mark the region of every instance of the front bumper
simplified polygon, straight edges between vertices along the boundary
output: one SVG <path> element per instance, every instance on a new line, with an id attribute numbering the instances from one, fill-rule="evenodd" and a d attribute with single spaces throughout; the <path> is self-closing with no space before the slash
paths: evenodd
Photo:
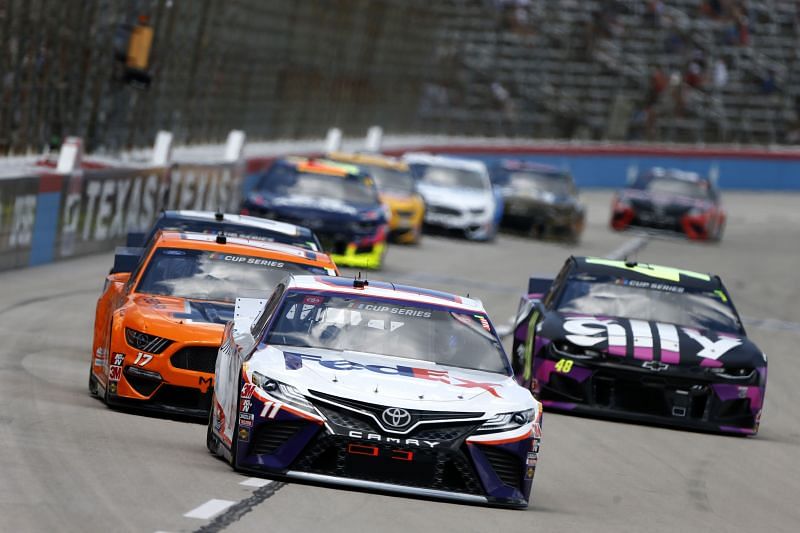
<path id="1" fill-rule="evenodd" d="M 765 389 L 765 369 L 758 369 L 760 384 L 737 385 L 733 382 L 707 378 L 703 368 L 683 369 L 668 373 L 656 372 L 626 364 L 573 360 L 568 372 L 557 370 L 558 361 L 536 357 L 534 364 L 534 394 L 547 409 L 582 414 L 717 432 L 751 435 L 757 434 Z"/>
<path id="2" fill-rule="evenodd" d="M 495 229 L 492 217 L 485 214 L 478 215 L 474 215 L 468 212 L 448 208 L 447 212 L 442 208 L 432 206 L 425 212 L 424 225 L 430 228 L 434 228 L 461 233 L 468 239 L 477 240 L 485 240 L 491 238 Z"/>
<path id="3" fill-rule="evenodd" d="M 140 357 L 140 352 L 126 345 L 120 349 L 116 346 L 112 351 L 111 363 L 121 362 L 120 366 L 111 364 L 106 385 L 108 391 L 106 398 L 110 405 L 133 407 L 138 409 L 199 418 L 207 418 L 210 409 L 214 375 L 213 370 L 219 345 L 187 344 L 173 342 L 167 350 L 160 354 L 144 354 L 151 359 L 143 366 L 135 362 L 145 360 Z M 119 356 L 125 356 L 120 362 Z"/>
<path id="4" fill-rule="evenodd" d="M 273 403 L 254 394 L 240 416 L 245 415 L 248 426 L 237 433 L 237 468 L 244 471 L 306 481 L 473 503 L 522 508 L 528 505 L 538 451 L 539 438 L 534 438 L 532 432 L 512 442 L 494 444 L 467 442 L 468 436 L 481 424 L 474 421 L 426 426 L 400 438 L 382 433 L 368 418 L 329 404 L 318 410 L 323 418 L 316 420 L 297 415 L 287 408 L 275 412 L 263 405 Z M 258 413 L 266 412 L 272 418 L 261 418 Z"/>

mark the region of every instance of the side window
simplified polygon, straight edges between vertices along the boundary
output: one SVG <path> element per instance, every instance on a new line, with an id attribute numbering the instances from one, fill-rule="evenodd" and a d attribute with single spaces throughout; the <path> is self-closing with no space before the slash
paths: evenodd
<path id="1" fill-rule="evenodd" d="M 254 322 L 251 328 L 251 333 L 254 339 L 256 339 L 260 336 L 274 312 L 283 295 L 286 287 L 282 284 L 277 285 L 270 298 L 258 318 Z"/>
<path id="2" fill-rule="evenodd" d="M 555 302 L 557 296 L 560 292 L 567 278 L 572 266 L 572 260 L 570 258 L 558 274 L 554 280 L 543 300 L 544 305 L 547 309 L 551 309 Z"/>

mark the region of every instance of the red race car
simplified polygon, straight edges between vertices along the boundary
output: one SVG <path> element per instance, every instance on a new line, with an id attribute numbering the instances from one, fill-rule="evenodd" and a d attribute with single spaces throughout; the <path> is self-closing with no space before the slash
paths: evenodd
<path id="1" fill-rule="evenodd" d="M 672 169 L 654 168 L 639 175 L 631 184 L 616 193 L 612 203 L 611 227 L 615 230 L 623 230 L 632 226 L 681 233 L 694 240 L 720 240 L 725 226 L 726 215 L 720 204 L 719 193 L 711 180 L 696 173 Z"/>

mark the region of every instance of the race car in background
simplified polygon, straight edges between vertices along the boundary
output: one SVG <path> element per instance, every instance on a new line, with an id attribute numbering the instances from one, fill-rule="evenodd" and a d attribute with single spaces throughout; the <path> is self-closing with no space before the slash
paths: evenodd
<path id="1" fill-rule="evenodd" d="M 134 271 L 111 274 L 106 279 L 106 286 L 96 308 L 89 391 L 111 405 L 124 405 L 190 416 L 207 416 L 215 362 L 225 322 L 232 319 L 236 294 L 250 290 L 267 293 L 285 276 L 290 273 L 337 274 L 336 266 L 325 254 L 282 244 L 216 235 L 161 231 L 154 238 Z"/>
<path id="2" fill-rule="evenodd" d="M 586 257 L 570 257 L 555 279 L 531 278 L 527 295 L 523 296 L 517 316 L 513 344 L 513 363 L 518 377 L 548 409 L 686 427 L 715 432 L 754 435 L 758 431 L 767 380 L 767 356 L 748 339 L 728 291 L 718 276 L 661 266 Z"/>
<path id="3" fill-rule="evenodd" d="M 424 199 L 426 208 L 424 222 L 427 227 L 458 233 L 471 240 L 489 241 L 495 238 L 502 213 L 502 196 L 492 185 L 486 165 L 482 161 L 441 156 L 422 153 L 407 153 L 402 157 L 409 165 L 417 181 L 417 187 Z"/>
<path id="4" fill-rule="evenodd" d="M 612 203 L 611 227 L 616 230 L 623 230 L 633 226 L 681 233 L 694 240 L 707 240 L 720 241 L 724 230 L 726 215 L 720 204 L 719 193 L 711 180 L 693 172 L 687 172 L 675 169 L 665 169 L 656 167 L 639 175 L 627 187 L 616 193 Z"/>
<path id="5" fill-rule="evenodd" d="M 229 237 L 242 237 L 293 245 L 315 251 L 321 251 L 322 247 L 316 235 L 307 228 L 257 217 L 206 211 L 176 210 L 161 211 L 148 232 L 128 232 L 126 247 L 117 247 L 115 254 L 115 262 L 110 273 L 121 272 L 131 272 L 139 261 L 143 252 L 159 231 L 164 230 L 217 234 L 222 233 Z"/>
<path id="6" fill-rule="evenodd" d="M 440 292 L 395 284 L 316 276 L 292 276 L 261 300 L 238 299 L 234 321 L 227 324 L 216 367 L 214 402 L 207 433 L 207 448 L 228 460 L 236 470 L 307 481 L 513 507 L 528 506 L 541 438 L 541 405 L 514 381 L 508 359 L 481 302 Z"/>
<path id="7" fill-rule="evenodd" d="M 380 269 L 387 249 L 389 210 L 381 201 L 373 179 L 358 167 L 326 160 L 293 157 L 278 160 L 258 178 L 257 183 L 242 203 L 241 213 L 287 222 L 310 228 L 319 238 L 324 250 L 341 266 Z"/>
<path id="8" fill-rule="evenodd" d="M 551 166 L 517 160 L 503 160 L 491 168 L 492 182 L 501 188 L 504 205 L 501 227 L 524 233 L 534 237 L 562 239 L 576 243 L 580 239 L 585 223 L 585 208 L 578 200 L 578 192 L 573 179 L 570 173 Z"/>
<path id="9" fill-rule="evenodd" d="M 395 242 L 409 244 L 418 243 L 422 232 L 423 219 L 425 210 L 424 200 L 417 191 L 415 181 L 406 163 L 395 158 L 378 154 L 371 154 L 335 152 L 327 154 L 327 158 L 335 161 L 357 165 L 371 176 L 375 181 L 382 201 L 392 210 L 389 225 L 389 238 Z"/>

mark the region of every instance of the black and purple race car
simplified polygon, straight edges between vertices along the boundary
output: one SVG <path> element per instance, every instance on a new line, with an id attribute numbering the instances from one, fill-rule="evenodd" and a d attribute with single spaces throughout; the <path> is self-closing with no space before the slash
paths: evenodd
<path id="1" fill-rule="evenodd" d="M 555 279 L 532 278 L 517 315 L 513 344 L 513 361 L 517 377 L 547 409 L 678 426 L 716 432 L 754 435 L 758 431 L 767 377 L 767 357 L 747 337 L 731 297 L 718 276 L 661 266 L 588 257 L 570 257 Z"/>

